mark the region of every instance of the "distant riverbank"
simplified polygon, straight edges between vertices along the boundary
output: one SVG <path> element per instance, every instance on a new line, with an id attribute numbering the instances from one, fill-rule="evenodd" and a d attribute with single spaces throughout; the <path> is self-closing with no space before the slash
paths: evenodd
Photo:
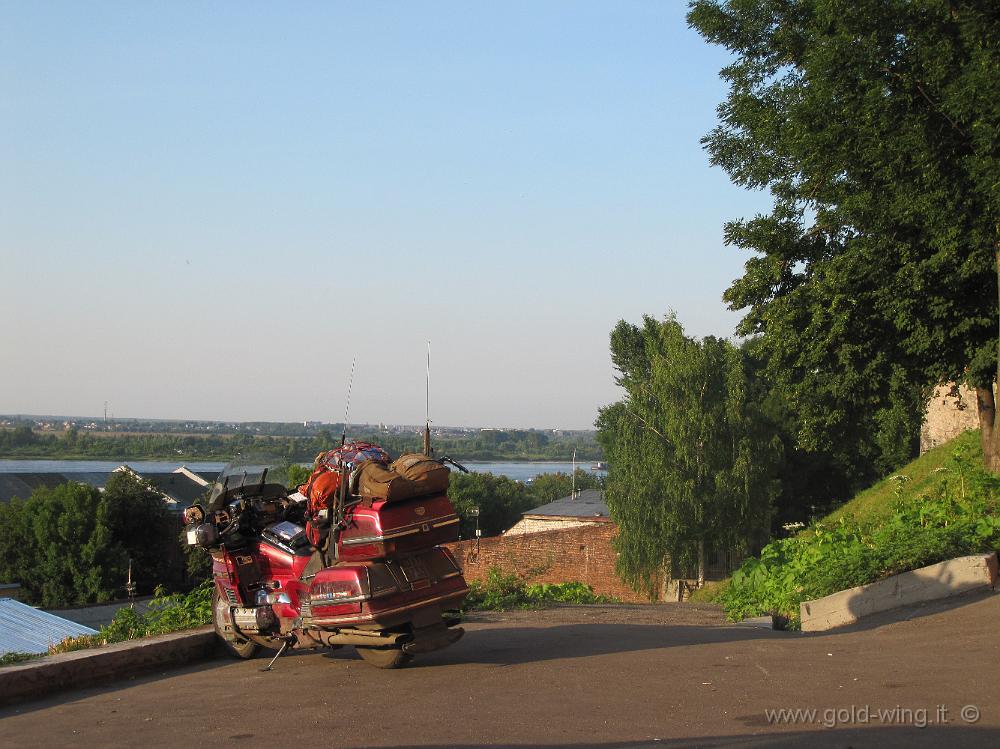
<path id="1" fill-rule="evenodd" d="M 226 463 L 215 461 L 157 461 L 141 460 L 107 461 L 83 459 L 44 460 L 1 459 L 0 464 L 0 473 L 62 473 L 66 474 L 90 472 L 95 473 L 109 472 L 125 463 L 138 472 L 167 472 L 175 470 L 183 465 L 192 470 L 202 472 L 220 471 Z M 471 471 L 501 475 L 520 481 L 529 481 L 539 475 L 547 473 L 571 473 L 573 463 L 558 461 L 466 461 L 462 463 Z M 577 462 L 576 467 L 590 472 L 590 463 Z M 604 471 L 596 473 L 603 475 Z"/>

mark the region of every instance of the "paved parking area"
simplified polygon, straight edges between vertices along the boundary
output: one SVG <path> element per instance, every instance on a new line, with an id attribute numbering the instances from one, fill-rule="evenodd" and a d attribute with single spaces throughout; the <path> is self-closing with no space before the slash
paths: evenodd
<path id="1" fill-rule="evenodd" d="M 185 746 L 462 747 L 594 747 L 601 748 L 697 746 L 1000 746 L 1000 594 L 986 594 L 895 614 L 832 634 L 802 635 L 725 624 L 715 607 L 694 605 L 566 607 L 542 611 L 479 615 L 467 625 L 467 636 L 452 648 L 422 657 L 400 671 L 378 671 L 359 660 L 352 650 L 293 654 L 278 661 L 272 673 L 258 671 L 267 661 L 215 660 L 100 688 L 70 692 L 0 710 L 0 747 Z M 786 714 L 783 722 L 766 711 L 798 708 L 816 713 Z"/>

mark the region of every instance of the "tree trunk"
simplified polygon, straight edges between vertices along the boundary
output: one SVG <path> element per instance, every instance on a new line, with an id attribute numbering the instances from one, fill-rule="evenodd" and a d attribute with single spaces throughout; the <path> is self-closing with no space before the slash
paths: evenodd
<path id="1" fill-rule="evenodd" d="M 976 387 L 979 423 L 980 427 L 984 466 L 995 474 L 1000 475 L 1000 432 L 997 428 L 996 419 L 996 405 L 993 387 Z"/>
<path id="2" fill-rule="evenodd" d="M 700 539 L 698 547 L 698 561 L 697 584 L 699 589 L 703 587 L 705 582 L 705 557 L 704 540 Z"/>
<path id="3" fill-rule="evenodd" d="M 981 435 L 981 443 L 985 467 L 996 475 L 1000 475 L 1000 430 L 996 421 L 997 409 L 995 390 L 992 382 L 976 386 L 978 412 Z M 1000 224 L 997 224 L 997 238 L 995 248 L 995 264 L 997 276 L 998 300 L 998 334 L 1000 334 Z M 1000 378 L 1000 337 L 998 337 L 997 366 L 995 372 L 994 383 Z"/>
<path id="4" fill-rule="evenodd" d="M 976 386 L 976 404 L 979 408 L 979 433 L 983 448 L 983 466 L 1000 477 L 1000 427 L 997 423 L 997 408 L 996 393 L 993 388 L 993 383 L 987 383 L 985 387 Z M 997 274 L 997 329 L 998 333 L 997 344 L 997 365 L 994 382 L 1000 382 L 1000 224 L 997 224 L 997 237 L 996 248 L 993 256 Z"/>

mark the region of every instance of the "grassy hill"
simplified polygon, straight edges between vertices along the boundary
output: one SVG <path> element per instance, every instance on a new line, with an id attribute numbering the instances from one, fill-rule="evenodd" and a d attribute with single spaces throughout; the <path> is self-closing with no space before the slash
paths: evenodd
<path id="1" fill-rule="evenodd" d="M 933 490 L 940 480 L 942 473 L 947 470 L 946 464 L 960 454 L 974 453 L 980 449 L 978 430 L 965 433 L 957 438 L 930 450 L 893 474 L 859 493 L 849 501 L 832 512 L 822 521 L 827 523 L 837 521 L 842 517 L 859 521 L 867 519 L 875 520 L 889 516 L 892 512 L 893 504 L 901 498 L 916 497 Z"/>
<path id="2" fill-rule="evenodd" d="M 982 468 L 978 432 L 969 432 L 925 454 L 890 476 L 862 492 L 822 520 L 793 537 L 775 540 L 763 549 L 759 557 L 747 560 L 728 582 L 705 594 L 722 603 L 732 620 L 771 613 L 787 619 L 791 628 L 798 627 L 799 603 L 957 556 L 1000 549 L 1000 480 Z"/>

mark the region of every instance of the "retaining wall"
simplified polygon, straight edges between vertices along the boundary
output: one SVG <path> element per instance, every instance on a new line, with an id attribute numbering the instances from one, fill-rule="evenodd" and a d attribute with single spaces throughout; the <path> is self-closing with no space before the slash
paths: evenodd
<path id="1" fill-rule="evenodd" d="M 112 681 L 165 667 L 174 667 L 212 657 L 218 653 L 217 638 L 212 627 L 197 629 L 50 656 L 6 667 L 0 668 L 0 705 L 42 696 L 65 689 L 73 689 Z"/>
<path id="2" fill-rule="evenodd" d="M 801 626 L 803 632 L 822 631 L 853 623 L 866 616 L 904 606 L 942 599 L 979 589 L 996 588 L 998 577 L 998 561 L 996 553 L 985 555 L 975 555 L 957 558 L 894 576 L 874 583 L 845 590 L 820 599 L 802 602 L 800 606 Z"/>

